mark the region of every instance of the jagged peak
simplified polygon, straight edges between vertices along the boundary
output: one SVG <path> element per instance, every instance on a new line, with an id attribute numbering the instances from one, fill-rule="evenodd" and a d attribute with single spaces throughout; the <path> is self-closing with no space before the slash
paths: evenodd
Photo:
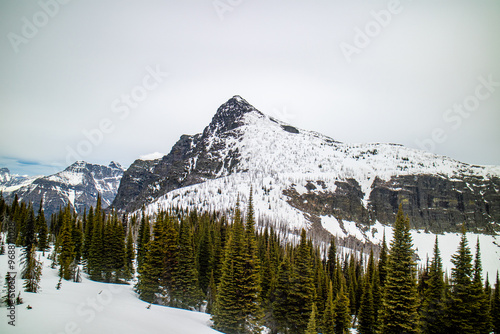
<path id="1" fill-rule="evenodd" d="M 115 169 L 124 170 L 120 163 L 113 161 L 111 161 L 108 166 L 110 168 Z"/>
<path id="2" fill-rule="evenodd" d="M 234 129 L 242 124 L 242 119 L 245 114 L 254 112 L 261 116 L 264 115 L 239 95 L 235 95 L 219 107 L 211 122 L 204 132 L 204 136 L 210 133 L 218 133 Z"/>

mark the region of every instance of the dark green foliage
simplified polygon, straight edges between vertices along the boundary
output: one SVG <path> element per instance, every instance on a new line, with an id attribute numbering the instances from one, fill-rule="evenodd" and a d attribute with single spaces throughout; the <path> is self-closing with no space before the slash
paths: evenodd
<path id="1" fill-rule="evenodd" d="M 90 245 L 88 253 L 87 264 L 87 271 L 89 275 L 90 279 L 99 281 L 102 280 L 102 272 L 104 269 L 104 260 L 103 256 L 104 252 L 104 223 L 102 214 L 100 208 L 100 197 L 98 199 L 97 205 L 93 217 L 93 222 L 89 221 L 87 223 L 92 225 L 92 229 L 89 228 L 89 235 L 91 235 L 91 240 L 86 243 Z"/>
<path id="2" fill-rule="evenodd" d="M 358 333 L 363 334 L 371 334 L 375 333 L 376 329 L 376 311 L 374 303 L 373 292 L 374 279 L 375 275 L 374 260 L 373 251 L 371 251 L 369 260 L 367 268 L 367 272 L 364 278 L 363 285 L 363 294 L 361 298 L 359 313 L 359 320 Z"/>
<path id="3" fill-rule="evenodd" d="M 159 295 L 160 291 L 160 287 L 164 274 L 165 248 L 166 243 L 163 219 L 157 219 L 153 228 L 153 239 L 148 243 L 146 247 L 142 265 L 139 274 L 139 279 L 137 287 L 137 290 L 141 299 L 147 302 L 154 303 L 160 303 L 161 299 Z"/>
<path id="4" fill-rule="evenodd" d="M 490 317 L 492 320 L 492 329 L 495 334 L 496 334 L 500 333 L 500 285 L 499 276 L 498 272 L 497 272 L 495 285 L 491 299 L 491 304 Z"/>
<path id="5" fill-rule="evenodd" d="M 171 306 L 189 309 L 198 309 L 201 303 L 203 295 L 198 283 L 198 274 L 194 257 L 193 236 L 188 222 L 184 220 L 180 223 L 179 244 L 177 258 L 177 263 L 174 281 L 170 293 L 171 297 L 170 304 Z"/>
<path id="6" fill-rule="evenodd" d="M 472 256 L 466 237 L 466 232 L 464 226 L 461 240 L 457 252 L 452 257 L 452 262 L 454 266 L 451 271 L 451 291 L 449 304 L 447 309 L 448 321 L 448 333 L 473 333 L 473 322 L 471 318 L 471 308 L 469 303 L 472 297 L 472 292 L 471 288 L 473 275 Z"/>
<path id="7" fill-rule="evenodd" d="M 308 334 L 317 334 L 318 332 L 317 327 L 318 329 L 316 317 L 317 317 L 317 308 L 315 304 L 313 302 L 312 309 L 311 314 L 310 314 L 307 327 L 305 332 L 303 333 Z"/>
<path id="8" fill-rule="evenodd" d="M 294 255 L 294 264 L 291 279 L 291 288 L 288 296 L 290 308 L 289 312 L 290 320 L 290 328 L 292 332 L 299 333 L 303 332 L 306 328 L 310 312 L 311 312 L 314 295 L 313 264 L 311 258 L 312 249 L 307 239 L 305 230 L 303 229 L 301 233 L 301 239 Z"/>
<path id="9" fill-rule="evenodd" d="M 212 318 L 214 322 L 214 328 L 229 334 L 236 333 L 260 333 L 260 309 L 258 291 L 260 290 L 259 281 L 255 282 L 250 282 L 247 275 L 258 275 L 258 264 L 254 262 L 255 258 L 255 254 L 248 253 L 254 246 L 249 236 L 254 234 L 254 231 L 246 231 L 242 221 L 239 208 L 239 204 L 237 204 L 234 221 L 226 247 L 221 279 L 217 289 L 218 293 L 214 313 Z M 252 226 L 253 222 L 246 227 Z"/>
<path id="10" fill-rule="evenodd" d="M 30 292 L 37 293 L 40 288 L 40 282 L 42 274 L 42 263 L 36 259 L 36 253 L 34 248 L 32 248 L 31 253 L 26 264 L 25 268 L 23 270 L 23 276 L 25 279 L 23 286 L 26 292 Z"/>
<path id="11" fill-rule="evenodd" d="M 140 272 L 147 250 L 147 246 L 150 240 L 150 231 L 149 218 L 145 215 L 144 208 L 141 217 L 141 221 L 138 234 L 137 241 L 137 258 L 138 272 Z"/>
<path id="12" fill-rule="evenodd" d="M 37 244 L 38 250 L 43 251 L 47 250 L 48 248 L 48 228 L 44 213 L 43 206 L 43 200 L 41 200 L 40 203 L 39 210 L 36 219 Z"/>
<path id="13" fill-rule="evenodd" d="M 412 238 L 410 232 L 409 219 L 403 215 L 402 205 L 400 205 L 394 226 L 393 238 L 389 254 L 387 268 L 387 276 L 385 281 L 383 305 L 381 317 L 382 325 L 382 333 L 417 333 L 418 329 L 418 319 L 417 308 L 418 304 L 415 275 L 415 264 L 413 260 Z"/>
<path id="14" fill-rule="evenodd" d="M 291 299 L 289 296 L 292 288 L 292 280 L 291 278 L 293 270 L 288 256 L 286 256 L 279 266 L 276 286 L 274 294 L 273 311 L 272 315 L 277 323 L 276 327 L 282 332 L 286 332 L 291 325 L 290 321 Z"/>
<path id="15" fill-rule="evenodd" d="M 88 214 L 84 213 L 84 238 L 82 250 L 82 256 L 86 263 L 88 262 L 89 255 L 92 243 L 93 228 L 94 224 L 94 219 L 93 208 L 92 206 L 89 210 Z"/>
<path id="16" fill-rule="evenodd" d="M 438 243 L 438 238 L 436 235 L 432 261 L 429 270 L 427 283 L 427 287 L 423 293 L 423 299 L 421 315 L 421 328 L 423 333 L 435 334 L 446 333 L 445 312 L 445 283 L 443 277 L 442 261 L 440 255 Z"/>
<path id="17" fill-rule="evenodd" d="M 341 282 L 340 289 L 334 302 L 335 323 L 334 332 L 336 334 L 341 334 L 348 333 L 349 329 L 351 326 L 351 321 L 349 299 L 347 294 L 345 291 L 345 283 L 343 279 Z"/>
<path id="18" fill-rule="evenodd" d="M 72 237 L 72 220 L 71 213 L 69 207 L 67 207 L 63 214 L 63 223 L 61 231 L 59 237 L 58 236 L 59 242 L 59 254 L 58 258 L 59 258 L 60 269 L 59 274 L 62 278 L 66 280 L 70 280 L 73 276 L 73 269 L 71 265 L 75 258 L 74 243 Z"/>
<path id="19" fill-rule="evenodd" d="M 476 245 L 476 252 L 473 269 L 473 277 L 471 289 L 472 298 L 469 302 L 471 307 L 472 315 L 471 320 L 474 333 L 482 334 L 486 334 L 490 333 L 491 326 L 490 311 L 490 297 L 485 293 L 482 281 L 482 267 L 480 253 L 480 249 L 479 238 Z"/>
<path id="20" fill-rule="evenodd" d="M 325 334 L 333 334 L 335 329 L 335 312 L 334 305 L 333 286 L 331 282 L 330 283 L 326 300 L 322 323 L 322 332 Z"/>
<path id="21" fill-rule="evenodd" d="M 382 248 L 379 257 L 378 269 L 379 275 L 379 280 L 380 286 L 382 289 L 385 285 L 387 274 L 388 252 L 387 244 L 386 242 L 385 231 L 383 237 Z"/>

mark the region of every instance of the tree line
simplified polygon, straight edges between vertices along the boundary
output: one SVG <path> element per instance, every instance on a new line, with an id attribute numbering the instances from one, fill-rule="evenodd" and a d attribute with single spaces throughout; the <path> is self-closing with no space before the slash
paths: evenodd
<path id="1" fill-rule="evenodd" d="M 0 195 L 0 223 L 7 243 L 22 247 L 24 291 L 37 292 L 42 269 L 35 251 L 51 251 L 52 268 L 58 268 L 61 280 L 81 281 L 81 269 L 91 280 L 119 283 L 133 283 L 140 299 L 150 303 L 208 312 L 212 315 L 213 327 L 225 333 L 261 333 L 265 325 L 271 333 L 346 333 L 355 326 L 359 333 L 500 333 L 500 293 L 498 272 L 494 286 L 483 280 L 479 241 L 473 255 L 463 232 L 459 246 L 451 260 L 454 266 L 449 275 L 443 271 L 437 236 L 431 261 L 417 269 L 408 219 L 400 206 L 393 228 L 393 238 L 389 246 L 384 239 L 379 257 L 337 247 L 336 239 L 332 238 L 328 247 L 320 247 L 308 238 L 304 229 L 295 242 L 285 242 L 272 227 L 256 229 L 252 194 L 244 211 L 238 203 L 230 215 L 175 208 L 159 211 L 154 215 L 141 214 L 129 217 L 119 217 L 116 213 L 103 211 L 99 197 L 96 206 L 79 216 L 68 206 L 51 216 L 49 228 L 43 213 L 43 202 L 35 215 L 32 205 L 16 200 L 9 206 Z M 4 303 L 15 302 L 4 298 Z M 1 249 L 6 252 L 3 240 Z"/>

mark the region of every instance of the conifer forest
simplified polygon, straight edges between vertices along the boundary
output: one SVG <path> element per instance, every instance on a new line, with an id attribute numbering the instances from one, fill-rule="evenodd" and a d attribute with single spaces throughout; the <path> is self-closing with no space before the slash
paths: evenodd
<path id="1" fill-rule="evenodd" d="M 152 305 L 156 304 L 210 313 L 214 329 L 228 334 L 251 333 L 338 334 L 349 333 L 354 329 L 360 334 L 381 333 L 500 333 L 500 289 L 498 272 L 493 283 L 483 279 L 480 244 L 472 250 L 467 241 L 464 227 L 460 244 L 452 258 L 453 268 L 447 273 L 443 267 L 438 236 L 435 241 L 433 256 L 423 265 L 417 266 L 410 229 L 410 222 L 400 206 L 394 224 L 393 240 L 367 253 L 338 246 L 334 236 L 329 243 L 313 243 L 304 230 L 292 240 L 284 241 L 281 231 L 268 227 L 257 227 L 251 195 L 247 207 L 242 208 L 238 203 L 230 213 L 188 211 L 172 207 L 147 216 L 144 212 L 128 217 L 101 208 L 101 200 L 82 215 L 75 214 L 68 205 L 46 220 L 42 203 L 36 213 L 32 204 L 15 200 L 10 205 L 0 197 L 0 217 L 2 236 L 1 255 L 6 256 L 7 243 L 21 247 L 23 288 L 25 292 L 38 292 L 42 271 L 36 251 L 49 252 L 53 267 L 58 269 L 60 281 L 81 281 L 83 275 L 94 281 L 133 285 L 138 298 Z M 2 304 L 9 305 L 23 301 L 2 292 Z"/>

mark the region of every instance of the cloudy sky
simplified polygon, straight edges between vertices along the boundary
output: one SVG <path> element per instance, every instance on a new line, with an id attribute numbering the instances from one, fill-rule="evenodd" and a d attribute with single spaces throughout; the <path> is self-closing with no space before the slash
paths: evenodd
<path id="1" fill-rule="evenodd" d="M 0 135 L 0 165 L 20 174 L 52 174 L 80 158 L 89 162 L 105 164 L 114 159 L 127 168 L 138 157 L 154 152 L 167 153 L 181 135 L 201 132 L 221 104 L 234 95 L 239 94 L 259 110 L 302 128 L 317 131 L 343 142 L 391 142 L 429 150 L 472 164 L 500 164 L 500 45 L 498 40 L 500 8 L 499 1 L 380 1 L 282 0 L 127 1 L 29 0 L 0 2 Z"/>

